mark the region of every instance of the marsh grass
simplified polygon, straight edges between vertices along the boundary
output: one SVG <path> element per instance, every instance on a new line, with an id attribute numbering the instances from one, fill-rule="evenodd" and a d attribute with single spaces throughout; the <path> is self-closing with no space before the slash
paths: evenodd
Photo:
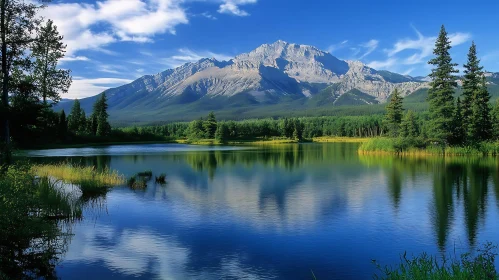
<path id="1" fill-rule="evenodd" d="M 469 253 L 462 254 L 460 258 L 454 257 L 446 257 L 440 258 L 424 253 L 418 256 L 410 257 L 405 253 L 401 257 L 401 263 L 394 267 L 387 266 L 381 267 L 374 259 L 373 261 L 379 272 L 379 274 L 374 275 L 374 279 L 384 279 L 393 280 L 398 279 L 429 280 L 442 280 L 450 279 L 463 280 L 476 280 L 499 279 L 495 266 L 496 251 L 497 247 L 488 242 L 473 255 Z"/>
<path id="2" fill-rule="evenodd" d="M 62 182 L 73 184 L 79 187 L 83 195 L 98 195 L 105 194 L 111 187 L 121 185 L 125 183 L 125 178 L 116 171 L 112 171 L 108 169 L 100 170 L 95 169 L 95 167 L 91 167 L 77 166 L 72 164 L 64 163 L 62 164 L 56 164 L 34 165 L 32 169 L 34 173 L 42 177 L 51 177 L 64 181 Z"/>
<path id="3" fill-rule="evenodd" d="M 411 139 L 407 138 L 394 138 L 378 137 L 376 138 L 372 138 L 362 143 L 358 150 L 359 154 L 387 154 L 410 155 L 414 156 L 437 155 L 473 156 L 492 156 L 499 155 L 499 142 L 486 142 L 478 143 L 473 146 L 448 146 L 444 148 L 440 146 L 427 144 L 422 138 L 415 138 Z"/>
<path id="4" fill-rule="evenodd" d="M 156 183 L 163 184 L 161 185 L 166 184 L 166 174 L 162 173 L 163 174 L 159 174 L 161 175 L 155 178 Z"/>
<path id="5" fill-rule="evenodd" d="M 146 188 L 147 187 L 147 183 L 150 179 L 150 177 L 147 177 L 135 175 L 128 180 L 128 183 L 127 183 L 130 188 L 136 190 L 142 190 Z"/>

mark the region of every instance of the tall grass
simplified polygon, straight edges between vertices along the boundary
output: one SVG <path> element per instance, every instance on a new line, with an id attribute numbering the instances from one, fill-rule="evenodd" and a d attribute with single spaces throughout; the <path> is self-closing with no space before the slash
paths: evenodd
<path id="1" fill-rule="evenodd" d="M 105 194 L 110 187 L 126 184 L 125 177 L 116 171 L 112 171 L 108 169 L 100 170 L 95 169 L 95 167 L 84 167 L 66 163 L 64 164 L 54 164 L 34 165 L 32 168 L 33 172 L 38 175 L 44 177 L 52 177 L 63 181 L 67 183 L 73 184 L 78 186 L 84 195 L 96 195 Z"/>
<path id="2" fill-rule="evenodd" d="M 373 262 L 378 268 L 379 274 L 374 275 L 374 279 L 380 279 L 395 280 L 402 279 L 425 280 L 429 279 L 440 280 L 452 279 L 461 280 L 476 280 L 499 279 L 495 266 L 496 251 L 496 247 L 489 243 L 478 250 L 475 255 L 468 253 L 462 254 L 460 258 L 449 258 L 445 256 L 441 259 L 423 252 L 420 256 L 408 257 L 405 253 L 401 258 L 401 263 L 394 267 L 382 267 L 374 261 Z"/>
<path id="3" fill-rule="evenodd" d="M 473 155 L 478 156 L 492 156 L 499 155 L 499 142 L 486 142 L 478 143 L 473 146 L 448 146 L 444 148 L 426 143 L 422 138 L 393 138 L 379 137 L 377 138 L 372 138 L 361 144 L 358 151 L 362 154 L 388 154 L 411 155 L 458 155 L 469 156 Z"/>

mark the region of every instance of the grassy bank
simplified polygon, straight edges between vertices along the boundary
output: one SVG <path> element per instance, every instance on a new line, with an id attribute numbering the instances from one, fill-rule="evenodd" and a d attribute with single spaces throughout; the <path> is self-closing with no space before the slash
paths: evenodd
<path id="1" fill-rule="evenodd" d="M 265 144 L 285 144 L 305 142 L 330 143 L 361 143 L 366 142 L 369 138 L 348 137 L 344 137 L 324 136 L 322 137 L 315 137 L 311 139 L 304 139 L 301 141 L 295 139 L 291 139 L 282 137 L 262 138 L 231 140 L 226 143 L 226 145 Z M 185 139 L 179 139 L 174 142 L 181 144 L 206 145 L 222 145 L 225 143 L 221 143 L 215 139 L 203 139 L 192 141 Z"/>
<path id="2" fill-rule="evenodd" d="M 430 279 L 440 279 L 470 280 L 499 279 L 495 266 L 496 251 L 496 247 L 489 243 L 480 248 L 475 254 L 466 253 L 462 254 L 459 258 L 455 257 L 445 257 L 441 258 L 424 253 L 418 256 L 408 257 L 406 253 L 401 258 L 401 263 L 394 267 L 387 266 L 383 268 L 373 260 L 379 271 L 373 278 L 376 279 L 391 279 L 395 280 L 402 279 L 425 280 Z"/>
<path id="3" fill-rule="evenodd" d="M 377 138 L 371 138 L 366 141 L 360 146 L 358 151 L 362 154 L 394 154 L 412 156 L 441 155 L 472 156 L 494 156 L 499 155 L 499 142 L 483 142 L 473 146 L 448 146 L 444 148 L 436 145 L 430 145 L 420 138 L 413 139 L 395 138 L 387 138 L 379 137 Z"/>
<path id="4" fill-rule="evenodd" d="M 32 168 L 33 172 L 38 175 L 44 177 L 52 177 L 63 181 L 67 183 L 73 184 L 78 186 L 84 195 L 95 195 L 105 193 L 107 192 L 108 188 L 119 185 L 125 184 L 125 178 L 116 171 L 112 171 L 107 169 L 101 170 L 97 170 L 93 167 L 76 166 L 71 164 L 45 164 L 43 165 L 34 165 Z"/>

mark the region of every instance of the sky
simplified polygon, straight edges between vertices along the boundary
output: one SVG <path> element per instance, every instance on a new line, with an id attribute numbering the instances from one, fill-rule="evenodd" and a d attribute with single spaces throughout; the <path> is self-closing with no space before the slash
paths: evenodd
<path id="1" fill-rule="evenodd" d="M 144 75 L 156 73 L 207 57 L 213 57 L 220 60 L 228 60 L 241 53 L 248 52 L 265 43 L 272 43 L 278 40 L 314 46 L 344 60 L 359 60 L 378 70 L 386 70 L 413 76 L 427 75 L 431 69 L 427 62 L 431 58 L 435 39 L 443 23 L 453 44 L 451 54 L 461 70 L 471 42 L 475 41 L 479 56 L 487 71 L 499 72 L 499 1 L 429 0 L 408 1 L 402 0 L 247 0 L 65 0 L 53 0 L 40 12 L 44 19 L 53 19 L 67 46 L 66 56 L 59 66 L 72 70 L 73 84 L 64 98 L 82 98 L 97 94 L 108 88 L 128 83 Z"/>

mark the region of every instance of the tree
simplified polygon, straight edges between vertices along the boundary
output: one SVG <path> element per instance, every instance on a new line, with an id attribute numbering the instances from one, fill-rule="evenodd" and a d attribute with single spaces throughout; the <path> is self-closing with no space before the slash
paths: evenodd
<path id="1" fill-rule="evenodd" d="M 442 25 L 440 32 L 435 44 L 433 53 L 437 56 L 427 63 L 434 66 L 429 76 L 432 79 L 428 95 L 429 107 L 429 112 L 428 135 L 432 141 L 435 141 L 442 145 L 446 145 L 451 137 L 454 111 L 454 96 L 453 98 L 454 89 L 457 85 L 456 78 L 453 74 L 459 72 L 454 68 L 458 65 L 453 63 L 449 51 L 451 48 L 451 44 L 444 26 Z"/>
<path id="2" fill-rule="evenodd" d="M 227 143 L 230 133 L 228 125 L 224 123 L 220 123 L 217 128 L 216 132 L 215 133 L 215 138 L 219 143 L 223 143 L 223 144 Z"/>
<path id="3" fill-rule="evenodd" d="M 404 116 L 401 122 L 400 127 L 400 136 L 407 138 L 414 138 L 418 136 L 419 134 L 419 129 L 415 115 L 413 111 L 409 110 Z"/>
<path id="4" fill-rule="evenodd" d="M 492 111 L 492 123 L 493 125 L 492 130 L 492 134 L 494 139 L 499 140 L 499 99 L 498 99 L 495 104 Z"/>
<path id="5" fill-rule="evenodd" d="M 467 142 L 472 142 L 475 137 L 472 132 L 473 128 L 472 119 L 472 109 L 474 102 L 474 97 L 477 92 L 481 90 L 481 78 L 483 74 L 483 67 L 479 66 L 480 61 L 477 57 L 476 46 L 473 41 L 468 53 L 468 59 L 467 63 L 463 65 L 464 69 L 464 75 L 462 81 L 463 94 L 462 111 L 462 116 L 463 120 L 461 125 L 465 129 L 466 133 L 466 138 Z"/>
<path id="6" fill-rule="evenodd" d="M 215 137 L 215 133 L 217 129 L 217 123 L 216 118 L 214 112 L 210 112 L 207 117 L 206 121 L 204 121 L 203 126 L 203 128 L 205 132 L 206 138 L 211 139 Z"/>
<path id="7" fill-rule="evenodd" d="M 10 129 L 9 125 L 10 119 L 9 113 L 10 109 L 9 99 L 10 89 L 12 83 L 10 79 L 13 71 L 18 70 L 22 72 L 29 69 L 30 65 L 29 57 L 25 54 L 33 40 L 34 36 L 34 32 L 41 21 L 37 16 L 38 7 L 28 1 L 18 0 L 0 0 L 0 34 L 1 78 L 2 86 L 0 98 L 0 111 L 1 113 L 0 134 L 4 149 L 1 151 L 0 164 L 3 162 L 2 157 L 9 158 L 10 150 Z"/>
<path id="8" fill-rule="evenodd" d="M 59 115 L 58 128 L 58 134 L 60 139 L 63 140 L 65 139 L 67 134 L 68 124 L 66 119 L 66 115 L 64 110 L 62 110 Z"/>
<path id="9" fill-rule="evenodd" d="M 199 120 L 195 120 L 190 122 L 189 124 L 188 131 L 188 139 L 191 141 L 195 141 L 200 139 L 203 138 L 204 134 L 203 124 L 203 120 L 201 117 Z"/>
<path id="10" fill-rule="evenodd" d="M 105 95 L 105 91 L 96 102 L 93 109 L 94 109 L 90 122 L 93 130 L 95 128 L 95 135 L 102 137 L 104 136 L 108 136 L 111 131 L 111 127 L 108 121 L 109 114 L 107 112 L 108 107 L 106 93 Z M 98 124 L 95 126 L 95 120 Z"/>
<path id="11" fill-rule="evenodd" d="M 454 112 L 452 127 L 452 132 L 449 137 L 449 144 L 457 145 L 462 144 L 463 144 L 465 137 L 466 133 L 466 129 L 463 125 L 463 118 L 462 113 L 463 109 L 461 104 L 462 104 L 459 97 L 457 99 L 456 106 Z"/>
<path id="12" fill-rule="evenodd" d="M 294 119 L 292 123 L 294 126 L 293 132 L 292 136 L 294 140 L 295 139 L 299 141 L 303 140 L 303 129 L 304 131 L 303 123 L 298 119 Z"/>
<path id="13" fill-rule="evenodd" d="M 40 95 L 44 104 L 47 104 L 47 99 L 50 99 L 53 103 L 57 103 L 61 98 L 61 93 L 67 93 L 68 90 L 71 84 L 70 70 L 58 69 L 57 67 L 58 61 L 64 57 L 66 45 L 62 43 L 63 38 L 58 31 L 52 20 L 48 20 L 45 25 L 41 27 L 32 50 L 32 57 L 35 58 L 33 74 Z"/>
<path id="14" fill-rule="evenodd" d="M 85 114 L 82 108 L 78 99 L 76 99 L 73 104 L 70 114 L 68 118 L 68 130 L 74 133 L 77 133 L 82 131 L 82 127 L 85 125 L 86 121 Z"/>
<path id="15" fill-rule="evenodd" d="M 485 76 L 480 77 L 482 80 L 479 88 L 475 93 L 473 99 L 471 111 L 471 120 L 469 128 L 472 142 L 479 142 L 483 141 L 490 140 L 492 136 L 492 124 L 490 102 L 490 95 L 487 88 Z"/>
<path id="16" fill-rule="evenodd" d="M 399 90 L 395 89 L 392 94 L 389 104 L 386 107 L 386 112 L 385 121 L 387 125 L 389 132 L 390 137 L 398 137 L 403 114 L 403 99 L 400 95 Z"/>

